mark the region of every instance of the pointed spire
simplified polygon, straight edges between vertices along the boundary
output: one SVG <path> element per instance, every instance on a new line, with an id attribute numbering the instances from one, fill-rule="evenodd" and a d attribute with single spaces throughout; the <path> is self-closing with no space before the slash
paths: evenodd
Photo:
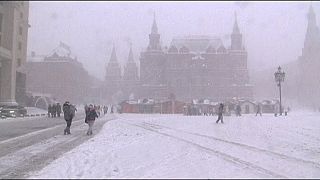
<path id="1" fill-rule="evenodd" d="M 128 58 L 128 63 L 130 63 L 134 62 L 132 49 L 132 45 L 130 43 L 130 50 Z"/>
<path id="2" fill-rule="evenodd" d="M 113 42 L 113 47 L 111 56 L 110 61 L 111 62 L 117 62 L 117 58 L 115 49 L 115 45 Z"/>
<path id="3" fill-rule="evenodd" d="M 235 10 L 234 17 L 235 15 L 235 20 L 233 30 L 233 34 L 240 34 L 240 32 L 237 21 L 237 15 Z"/>
<path id="4" fill-rule="evenodd" d="M 315 19 L 315 15 L 314 10 L 312 5 L 312 1 L 309 8 L 308 17 L 308 19 L 309 21 Z"/>
<path id="5" fill-rule="evenodd" d="M 151 33 L 154 34 L 158 34 L 158 30 L 156 22 L 155 13 L 154 11 L 154 18 L 153 22 L 152 29 Z"/>

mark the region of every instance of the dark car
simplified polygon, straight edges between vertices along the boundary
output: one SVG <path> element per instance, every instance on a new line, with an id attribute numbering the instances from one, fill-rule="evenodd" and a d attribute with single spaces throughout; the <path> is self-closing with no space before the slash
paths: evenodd
<path id="1" fill-rule="evenodd" d="M 27 114 L 27 110 L 22 106 L 18 105 L 14 105 L 10 106 L 0 106 L 0 114 L 1 118 L 12 117 L 23 117 Z"/>

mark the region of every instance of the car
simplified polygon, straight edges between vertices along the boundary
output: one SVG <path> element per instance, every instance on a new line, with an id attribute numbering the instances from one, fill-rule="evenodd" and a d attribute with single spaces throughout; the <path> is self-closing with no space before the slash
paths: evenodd
<path id="1" fill-rule="evenodd" d="M 12 117 L 23 117 L 27 114 L 27 110 L 23 106 L 17 105 L 13 105 L 9 106 L 0 106 L 0 116 L 1 118 Z"/>

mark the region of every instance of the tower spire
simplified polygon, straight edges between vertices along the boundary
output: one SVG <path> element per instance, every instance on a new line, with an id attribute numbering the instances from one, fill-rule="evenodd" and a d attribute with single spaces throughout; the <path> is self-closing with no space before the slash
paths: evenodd
<path id="1" fill-rule="evenodd" d="M 132 45 L 130 43 L 130 49 L 128 59 L 128 63 L 130 63 L 134 62 L 132 49 Z"/>
<path id="2" fill-rule="evenodd" d="M 240 32 L 237 21 L 237 14 L 235 10 L 234 14 L 235 20 L 233 28 L 233 34 L 239 34 Z"/>
<path id="3" fill-rule="evenodd" d="M 115 45 L 113 42 L 113 46 L 112 53 L 110 58 L 110 62 L 117 62 L 117 58 L 115 49 Z"/>
<path id="4" fill-rule="evenodd" d="M 243 49 L 242 42 L 242 34 L 240 32 L 237 20 L 237 14 L 235 10 L 234 15 L 235 20 L 234 23 L 233 30 L 231 36 L 231 49 L 234 50 L 239 50 Z"/>
<path id="5" fill-rule="evenodd" d="M 317 48 L 319 46 L 320 42 L 320 32 L 317 25 L 316 20 L 316 16 L 311 2 L 310 5 L 309 10 L 307 15 L 308 21 L 307 29 L 304 43 L 303 54 L 309 52 L 313 51 L 314 52 L 318 51 Z"/>
<path id="6" fill-rule="evenodd" d="M 158 34 L 158 30 L 156 22 L 155 13 L 154 11 L 154 15 L 153 13 L 154 17 L 153 22 L 152 29 L 151 33 L 154 34 Z"/>

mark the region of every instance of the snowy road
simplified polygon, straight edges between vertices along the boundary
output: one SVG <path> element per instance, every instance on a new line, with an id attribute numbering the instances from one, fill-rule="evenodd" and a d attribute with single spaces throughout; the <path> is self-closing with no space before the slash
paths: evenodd
<path id="1" fill-rule="evenodd" d="M 225 124 L 215 124 L 216 117 L 204 116 L 187 117 L 180 115 L 148 115 L 126 114 L 118 115 L 117 120 L 107 123 L 100 134 L 67 153 L 40 171 L 30 174 L 32 178 L 320 178 L 320 122 L 320 114 L 297 114 L 275 118 L 271 115 L 265 115 L 261 117 L 252 115 L 245 115 L 241 117 L 225 117 Z"/>
<path id="2" fill-rule="evenodd" d="M 20 178 L 29 173 L 29 171 L 34 171 L 42 168 L 50 162 L 71 149 L 82 143 L 90 138 L 85 135 L 85 131 L 87 127 L 84 123 L 84 113 L 78 113 L 72 123 L 71 130 L 72 135 L 64 136 L 63 131 L 65 124 L 63 117 L 59 118 L 36 117 L 32 118 L 22 118 L 12 119 L 0 122 L 1 126 L 0 131 L 1 131 L 0 152 L 0 178 Z M 99 131 L 104 123 L 109 120 L 115 118 L 111 116 L 110 117 L 104 118 L 97 122 L 96 131 Z"/>

